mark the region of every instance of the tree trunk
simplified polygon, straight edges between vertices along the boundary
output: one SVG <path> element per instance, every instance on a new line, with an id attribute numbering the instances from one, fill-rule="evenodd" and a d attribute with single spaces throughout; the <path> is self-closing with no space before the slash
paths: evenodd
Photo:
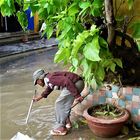
<path id="1" fill-rule="evenodd" d="M 114 42 L 115 32 L 115 20 L 113 10 L 113 0 L 105 0 L 105 9 L 106 19 L 108 31 L 108 38 L 107 39 L 109 46 L 112 46 Z"/>

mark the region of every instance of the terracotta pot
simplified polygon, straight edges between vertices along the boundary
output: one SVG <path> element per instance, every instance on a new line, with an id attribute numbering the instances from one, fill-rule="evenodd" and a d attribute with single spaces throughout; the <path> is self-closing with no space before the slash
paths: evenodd
<path id="1" fill-rule="evenodd" d="M 102 137 L 106 137 L 106 138 L 115 136 L 119 134 L 124 124 L 129 118 L 129 113 L 125 108 L 124 111 L 123 115 L 118 118 L 112 119 L 106 119 L 108 120 L 101 118 L 97 118 L 90 115 L 90 108 L 92 107 L 88 108 L 85 110 L 84 111 L 83 115 L 87 121 L 88 123 L 88 125 L 92 132 L 97 136 Z"/>

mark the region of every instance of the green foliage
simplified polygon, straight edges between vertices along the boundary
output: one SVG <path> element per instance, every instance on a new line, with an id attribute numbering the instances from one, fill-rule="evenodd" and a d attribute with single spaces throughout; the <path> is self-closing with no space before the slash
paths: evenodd
<path id="1" fill-rule="evenodd" d="M 130 9 L 132 9 L 134 1 L 135 0 L 127 0 L 129 8 Z"/>
<path id="2" fill-rule="evenodd" d="M 103 117 L 108 117 L 113 119 L 118 117 L 122 115 L 124 111 L 123 109 L 120 109 L 111 104 L 103 104 L 95 106 L 94 106 L 91 111 L 91 115 L 97 117 L 99 116 L 105 118 Z"/>
<path id="3" fill-rule="evenodd" d="M 97 16 L 97 17 L 102 15 L 103 13 L 103 8 L 104 0 L 94 0 L 92 4 L 92 8 L 91 13 L 93 16 Z"/>
<path id="4" fill-rule="evenodd" d="M 136 41 L 138 45 L 138 49 L 140 53 L 140 40 L 136 40 Z"/>
<path id="5" fill-rule="evenodd" d="M 140 52 L 140 20 L 138 20 L 136 21 L 131 23 L 128 28 L 131 30 L 132 30 L 132 36 L 135 40 L 137 44 L 139 52 Z"/>
<path id="6" fill-rule="evenodd" d="M 15 0 L 21 8 L 16 14 L 21 25 L 24 30 L 26 29 L 27 25 L 27 18 L 24 11 L 30 7 L 33 16 L 38 11 L 39 18 L 44 21 L 48 25 L 44 33 L 46 33 L 49 39 L 52 35 L 54 30 L 56 31 L 56 35 L 58 40 L 59 40 L 58 51 L 55 56 L 54 62 L 58 63 L 62 62 L 66 65 L 71 63 L 70 70 L 75 72 L 82 69 L 82 74 L 88 84 L 92 86 L 93 82 L 98 84 L 98 85 L 102 84 L 106 74 L 106 72 L 110 71 L 115 72 L 116 66 L 123 67 L 120 59 L 114 58 L 108 47 L 108 43 L 101 35 L 101 31 L 100 27 L 96 27 L 93 17 L 105 17 L 103 12 L 104 8 L 104 0 L 57 0 Z M 16 13 L 15 12 L 14 0 L 0 0 L 0 9 L 3 16 L 9 16 Z M 140 36 L 140 22 L 136 22 L 130 25 L 131 30 L 132 29 L 133 33 L 133 37 L 137 39 L 137 41 Z M 132 9 L 134 0 L 127 0 L 128 5 L 130 10 Z M 86 27 L 86 23 L 91 25 L 90 29 Z M 140 51 L 140 45 L 138 45 L 139 49 Z M 138 40 L 138 44 L 140 44 Z"/>
<path id="7" fill-rule="evenodd" d="M 140 20 L 138 21 L 136 21 L 130 24 L 129 27 L 133 32 L 132 31 L 132 36 L 137 39 L 139 39 L 140 37 Z"/>
<path id="8" fill-rule="evenodd" d="M 15 9 L 14 0 L 1 0 L 0 3 L 0 10 L 2 14 L 3 15 L 7 16 L 11 16 L 15 11 Z"/>
<path id="9" fill-rule="evenodd" d="M 25 13 L 26 12 L 22 12 L 18 11 L 17 13 L 18 21 L 20 22 L 21 26 L 23 29 L 25 31 L 28 25 L 28 22 L 27 17 Z"/>

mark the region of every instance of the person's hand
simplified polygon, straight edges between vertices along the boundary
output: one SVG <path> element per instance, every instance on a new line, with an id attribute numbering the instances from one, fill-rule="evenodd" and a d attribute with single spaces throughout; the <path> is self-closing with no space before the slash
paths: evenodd
<path id="1" fill-rule="evenodd" d="M 82 102 L 84 98 L 84 97 L 81 96 L 77 98 L 74 100 L 77 102 Z"/>
<path id="2" fill-rule="evenodd" d="M 34 96 L 32 100 L 34 101 L 32 102 L 36 102 L 43 98 L 42 96 L 36 96 L 38 97 Z"/>
<path id="3" fill-rule="evenodd" d="M 35 97 L 34 96 L 32 100 L 34 101 L 32 102 L 37 102 L 39 100 Z"/>

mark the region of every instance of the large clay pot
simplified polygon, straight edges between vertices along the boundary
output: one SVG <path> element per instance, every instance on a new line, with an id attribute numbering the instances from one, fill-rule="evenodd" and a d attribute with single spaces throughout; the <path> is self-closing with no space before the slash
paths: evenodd
<path id="1" fill-rule="evenodd" d="M 108 120 L 101 118 L 97 118 L 90 115 L 90 111 L 91 107 L 86 109 L 85 108 L 83 115 L 87 121 L 88 123 L 88 125 L 91 130 L 96 136 L 103 137 L 108 138 L 106 137 L 111 137 L 115 136 L 119 134 L 124 124 L 129 118 L 129 113 L 125 108 L 124 111 L 123 116 L 122 114 L 119 118 L 111 119 L 106 119 Z"/>

